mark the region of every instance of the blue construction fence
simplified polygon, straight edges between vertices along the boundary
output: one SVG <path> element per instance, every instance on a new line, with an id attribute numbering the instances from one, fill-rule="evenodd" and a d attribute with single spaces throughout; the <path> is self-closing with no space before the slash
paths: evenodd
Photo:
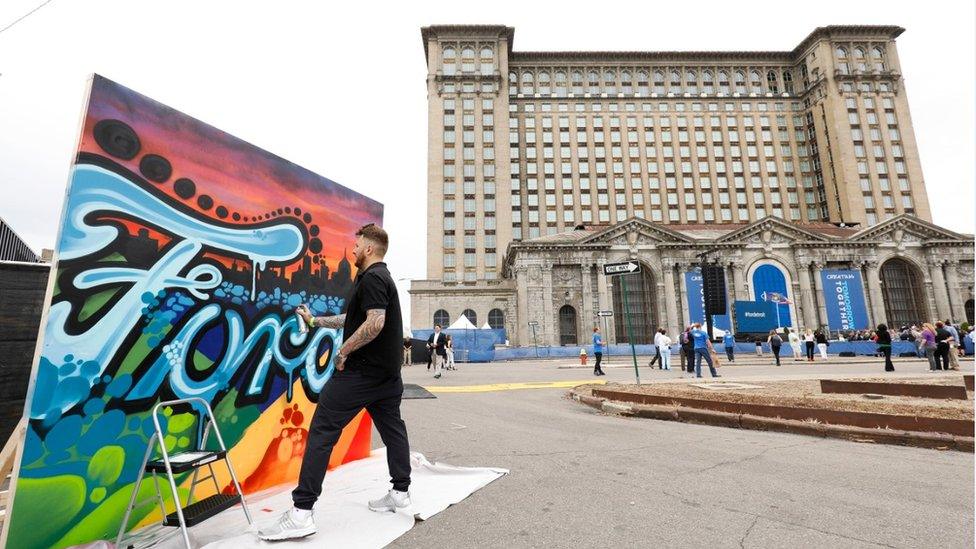
<path id="1" fill-rule="evenodd" d="M 442 330 L 453 338 L 456 357 L 457 361 L 470 362 L 484 362 L 518 360 L 541 358 L 558 358 L 579 357 L 581 347 L 585 348 L 588 356 L 593 358 L 593 345 L 579 346 L 563 346 L 515 347 L 495 349 L 495 345 L 503 345 L 507 339 L 505 329 L 479 330 Z M 833 341 L 828 346 L 828 354 L 852 353 L 863 356 L 872 356 L 877 354 L 877 345 L 870 341 Z M 413 330 L 414 342 L 413 353 L 414 361 L 426 360 L 424 344 L 433 330 Z M 917 349 L 914 343 L 909 341 L 893 341 L 892 354 L 896 357 L 903 353 L 916 353 Z M 631 346 L 626 344 L 607 345 L 603 357 L 631 355 Z M 735 353 L 755 353 L 756 343 L 740 342 L 735 345 Z M 655 345 L 634 345 L 637 354 L 643 356 L 655 355 Z M 974 355 L 973 339 L 966 337 L 963 342 L 967 355 Z M 720 343 L 714 343 L 717 352 L 724 352 L 724 346 Z M 768 343 L 762 343 L 763 353 L 771 353 Z M 676 344 L 672 348 L 672 355 L 678 354 L 678 348 Z M 789 353 L 789 344 L 784 342 L 785 352 Z"/>

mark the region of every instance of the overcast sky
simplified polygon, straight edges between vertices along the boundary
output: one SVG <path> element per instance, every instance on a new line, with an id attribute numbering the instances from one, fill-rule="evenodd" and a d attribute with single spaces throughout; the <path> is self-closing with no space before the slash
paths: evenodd
<path id="1" fill-rule="evenodd" d="M 396 277 L 424 279 L 426 246 L 426 72 L 419 27 L 439 23 L 488 23 L 515 26 L 515 50 L 791 50 L 817 26 L 832 24 L 895 24 L 908 30 L 896 40 L 935 223 L 957 231 L 974 233 L 974 2 L 819 1 L 814 3 L 766 2 L 506 2 L 346 2 L 304 2 L 55 0 L 0 35 L 0 214 L 36 251 L 54 246 L 69 166 L 76 142 L 86 79 L 94 71 L 386 204 L 385 224 L 391 235 L 390 267 Z M 37 6 L 43 0 L 3 0 L 0 4 L 0 29 Z"/>

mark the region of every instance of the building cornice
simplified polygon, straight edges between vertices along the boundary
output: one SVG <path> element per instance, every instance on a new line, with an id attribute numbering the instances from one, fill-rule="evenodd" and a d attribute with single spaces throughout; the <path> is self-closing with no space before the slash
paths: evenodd
<path id="1" fill-rule="evenodd" d="M 510 49 L 514 39 L 515 28 L 502 25 L 450 25 L 433 25 L 422 27 L 421 32 L 425 56 L 425 60 L 429 60 L 428 42 L 431 38 L 448 37 L 461 39 L 484 38 L 490 37 L 507 39 Z"/>

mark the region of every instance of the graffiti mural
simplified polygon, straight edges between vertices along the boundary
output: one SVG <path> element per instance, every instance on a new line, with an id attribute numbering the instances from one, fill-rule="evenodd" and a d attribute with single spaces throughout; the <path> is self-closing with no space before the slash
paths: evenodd
<path id="1" fill-rule="evenodd" d="M 355 272 L 346 255 L 357 227 L 382 220 L 382 205 L 280 158 L 101 77 L 93 78 L 77 156 L 68 187 L 57 246 L 54 286 L 26 410 L 29 423 L 16 480 L 8 547 L 64 547 L 115 535 L 134 486 L 134 480 L 153 429 L 149 411 L 158 401 L 200 396 L 211 403 L 246 494 L 296 480 L 316 396 L 333 373 L 332 350 L 341 342 L 342 330 L 299 330 L 293 310 L 304 302 L 319 316 L 343 312 Z M 200 410 L 190 407 L 165 410 L 165 443 L 172 452 L 195 446 L 201 434 Z M 368 455 L 371 424 L 363 414 L 345 429 L 330 466 Z M 158 509 L 148 506 L 135 510 L 129 528 L 158 519 Z M 156 490 L 151 482 L 142 484 L 140 500 Z M 190 480 L 179 478 L 185 490 Z"/>

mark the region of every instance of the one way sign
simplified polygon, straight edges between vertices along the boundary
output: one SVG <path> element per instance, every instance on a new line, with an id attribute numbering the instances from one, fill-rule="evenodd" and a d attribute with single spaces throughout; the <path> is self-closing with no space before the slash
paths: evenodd
<path id="1" fill-rule="evenodd" d="M 627 262 L 604 264 L 604 274 L 608 276 L 639 273 L 641 272 L 641 264 L 635 261 L 629 261 Z"/>

